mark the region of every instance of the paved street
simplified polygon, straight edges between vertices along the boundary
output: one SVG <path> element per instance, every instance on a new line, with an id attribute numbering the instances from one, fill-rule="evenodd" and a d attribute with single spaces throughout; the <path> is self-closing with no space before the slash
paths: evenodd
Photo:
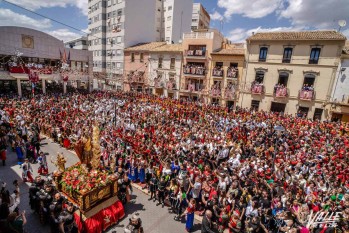
<path id="1" fill-rule="evenodd" d="M 139 213 L 142 220 L 145 233 L 177 233 L 186 232 L 184 223 L 177 222 L 173 220 L 174 215 L 168 213 L 167 207 L 156 206 L 155 203 L 148 201 L 148 196 L 135 188 L 134 190 L 131 202 L 125 208 L 126 217 L 117 225 L 116 225 L 107 231 L 109 233 L 123 233 L 123 229 L 128 223 L 130 216 L 135 212 Z M 42 226 L 39 221 L 37 214 L 32 212 L 29 206 L 28 191 L 29 183 L 23 183 L 21 177 L 22 171 L 17 163 L 17 159 L 16 154 L 8 150 L 8 154 L 5 168 L 0 165 L 0 179 L 6 182 L 9 190 L 12 193 L 14 189 L 11 182 L 16 179 L 20 182 L 21 197 L 20 210 L 26 210 L 26 214 L 28 222 L 26 226 L 27 233 L 49 233 L 49 226 Z M 53 143 L 48 139 L 42 140 L 42 150 L 50 154 L 47 158 L 50 173 L 55 170 L 55 166 L 51 162 L 51 156 L 55 159 L 56 152 L 63 152 L 63 153 L 67 159 L 66 167 L 74 164 L 79 161 L 76 155 L 62 148 L 57 143 Z M 37 174 L 38 164 L 33 164 L 34 178 Z M 196 221 L 193 232 L 200 232 L 198 222 Z"/>

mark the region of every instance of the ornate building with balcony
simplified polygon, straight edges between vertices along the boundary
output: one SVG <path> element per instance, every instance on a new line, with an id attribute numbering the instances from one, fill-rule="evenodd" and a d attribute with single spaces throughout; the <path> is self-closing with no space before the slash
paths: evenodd
<path id="1" fill-rule="evenodd" d="M 332 120 L 338 120 L 342 121 L 349 122 L 349 41 L 347 41 L 345 46 L 342 51 L 341 57 L 341 61 L 338 67 L 331 98 L 331 107 L 330 111 Z"/>
<path id="2" fill-rule="evenodd" d="M 124 91 L 135 91 L 152 93 L 152 89 L 154 86 L 153 81 L 149 78 L 150 60 L 150 51 L 156 48 L 161 46 L 166 45 L 166 42 L 152 42 L 150 43 L 144 43 L 138 44 L 134 46 L 129 47 L 124 50 L 124 78 L 123 82 L 124 88 L 123 86 Z"/>
<path id="3" fill-rule="evenodd" d="M 302 32 L 280 32 L 258 33 L 251 36 L 247 39 L 247 44 L 246 67 L 245 74 L 239 86 L 240 94 L 239 105 L 243 107 L 250 107 L 261 110 L 286 113 L 296 116 L 301 116 L 313 119 L 330 119 L 330 102 L 332 90 L 336 79 L 337 71 L 340 58 L 346 39 L 341 33 L 334 31 L 304 31 Z"/>
<path id="4" fill-rule="evenodd" d="M 211 103 L 216 103 L 222 106 L 225 106 L 230 108 L 235 107 L 238 100 L 239 88 L 240 81 L 243 73 L 243 68 L 245 57 L 245 50 L 243 44 L 223 44 L 223 48 L 222 48 L 211 53 L 212 60 L 211 60 L 209 73 L 209 84 L 220 90 L 211 91 L 209 97 Z M 217 83 L 221 84 L 217 87 Z"/>
<path id="5" fill-rule="evenodd" d="M 180 94 L 180 98 L 185 99 L 199 100 L 209 104 L 211 100 L 211 87 L 213 84 L 209 79 L 211 76 L 210 72 L 213 72 L 209 68 L 211 65 L 211 54 L 213 51 L 220 50 L 224 41 L 224 37 L 219 31 L 212 29 L 208 29 L 189 33 L 184 33 L 182 45 L 183 51 L 183 64 Z"/>
<path id="6" fill-rule="evenodd" d="M 149 72 L 150 86 L 152 89 L 153 94 L 166 97 L 178 99 L 179 95 L 180 78 L 183 66 L 182 61 L 183 61 L 182 56 L 183 50 L 181 44 L 167 44 L 150 50 L 149 67 Z"/>

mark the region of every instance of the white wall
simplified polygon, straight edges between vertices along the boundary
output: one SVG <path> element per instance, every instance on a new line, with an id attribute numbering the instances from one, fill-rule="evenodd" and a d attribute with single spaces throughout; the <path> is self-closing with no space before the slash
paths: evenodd
<path id="1" fill-rule="evenodd" d="M 60 55 L 59 50 L 63 55 L 64 48 L 68 57 L 69 52 L 70 50 L 70 59 L 74 61 L 83 61 L 88 62 L 88 56 L 91 60 L 92 56 L 92 53 L 86 50 L 69 49 L 65 48 L 63 41 L 60 40 L 46 33 L 28 28 L 11 26 L 4 26 L 0 28 L 0 54 L 7 55 L 14 55 L 16 49 L 21 52 L 23 57 L 32 57 L 52 59 L 60 59 Z M 34 41 L 34 49 L 26 48 L 22 48 L 22 35 L 26 35 L 32 37 Z"/>
<path id="2" fill-rule="evenodd" d="M 125 10 L 125 27 L 126 31 L 124 41 L 126 47 L 132 46 L 139 43 L 156 41 L 156 27 L 155 23 L 156 19 L 155 20 L 156 15 L 154 12 L 156 8 L 156 0 L 127 0 Z"/>
<path id="3" fill-rule="evenodd" d="M 172 41 L 174 41 L 174 43 L 178 43 L 184 33 L 192 31 L 191 30 L 192 15 L 193 7 L 193 0 L 175 0 L 174 3 L 172 21 L 173 19 L 172 34 Z"/>
<path id="4" fill-rule="evenodd" d="M 344 58 L 346 59 L 342 59 L 341 64 L 338 68 L 335 82 L 332 94 L 332 96 L 331 100 L 334 101 L 341 102 L 344 96 L 344 101 L 348 100 L 349 94 L 349 58 Z M 340 70 L 345 69 L 344 72 Z"/>

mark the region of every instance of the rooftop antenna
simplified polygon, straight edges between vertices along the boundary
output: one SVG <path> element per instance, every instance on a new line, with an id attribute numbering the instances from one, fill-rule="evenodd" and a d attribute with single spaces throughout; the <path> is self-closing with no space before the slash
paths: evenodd
<path id="1" fill-rule="evenodd" d="M 338 32 L 340 32 L 342 27 L 345 27 L 346 25 L 346 20 L 339 20 L 338 23 L 339 27 Z"/>
<path id="2" fill-rule="evenodd" d="M 224 21 L 222 18 L 220 21 L 220 28 L 221 26 L 220 31 L 223 32 Z"/>

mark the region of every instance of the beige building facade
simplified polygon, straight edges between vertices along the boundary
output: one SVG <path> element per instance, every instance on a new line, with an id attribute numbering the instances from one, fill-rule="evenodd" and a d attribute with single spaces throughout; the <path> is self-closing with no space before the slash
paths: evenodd
<path id="1" fill-rule="evenodd" d="M 149 81 L 154 95 L 160 96 L 177 99 L 179 98 L 179 91 L 181 72 L 182 72 L 183 58 L 182 52 L 183 52 L 181 44 L 167 44 L 150 50 L 149 63 Z"/>
<path id="2" fill-rule="evenodd" d="M 166 44 L 166 42 L 153 42 L 149 43 L 144 43 L 138 44 L 134 46 L 129 47 L 124 50 L 124 70 L 123 91 L 132 91 L 145 92 L 152 93 L 151 86 L 151 81 L 149 75 L 150 51 L 158 47 Z"/>
<path id="3" fill-rule="evenodd" d="M 247 43 L 246 70 L 242 81 L 239 86 L 240 90 L 240 106 L 247 108 L 254 108 L 260 110 L 279 112 L 283 112 L 288 114 L 301 116 L 313 119 L 329 119 L 330 115 L 330 101 L 332 89 L 336 76 L 337 67 L 340 61 L 340 57 L 346 38 L 340 33 L 333 31 L 307 31 L 305 32 L 284 32 L 258 33 L 248 38 Z"/>
<path id="4" fill-rule="evenodd" d="M 245 57 L 245 49 L 240 46 L 238 47 L 234 45 L 223 45 L 224 48 L 212 53 L 211 54 L 212 59 L 210 63 L 210 69 L 208 73 L 209 77 L 209 84 L 208 86 L 210 90 L 208 97 L 210 103 L 228 107 L 229 108 L 234 108 L 238 102 L 239 96 L 239 85 L 241 81 L 243 73 L 243 69 Z"/>
<path id="5" fill-rule="evenodd" d="M 224 37 L 219 31 L 210 29 L 196 32 L 184 33 L 182 46 L 183 52 L 183 70 L 181 78 L 180 87 L 180 98 L 185 99 L 200 100 L 208 103 L 209 99 L 210 82 L 208 72 L 211 62 L 211 53 L 221 49 L 224 41 Z"/>

